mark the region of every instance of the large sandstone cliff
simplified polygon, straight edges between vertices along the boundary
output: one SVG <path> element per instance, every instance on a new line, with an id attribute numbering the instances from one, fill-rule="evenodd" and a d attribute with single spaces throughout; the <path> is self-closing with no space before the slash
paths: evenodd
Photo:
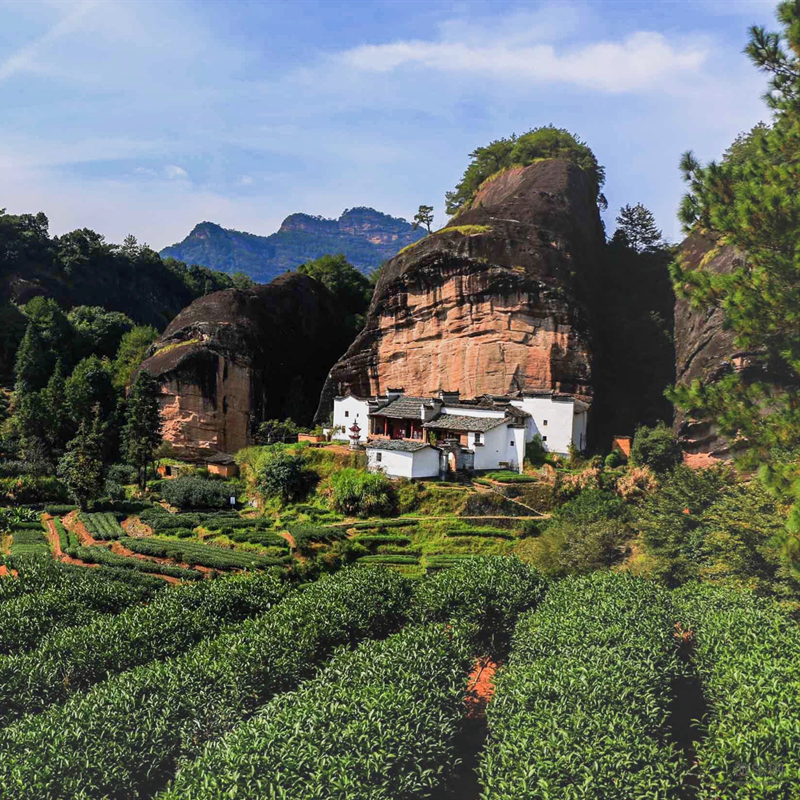
<path id="1" fill-rule="evenodd" d="M 755 354 L 736 348 L 733 332 L 724 327 L 724 315 L 721 309 L 707 310 L 693 310 L 687 300 L 677 299 L 675 306 L 675 324 L 674 331 L 677 384 L 687 385 L 697 380 L 713 382 L 731 371 L 753 367 Z M 699 464 L 709 460 L 729 457 L 729 444 L 718 432 L 715 424 L 709 420 L 692 418 L 676 407 L 674 427 L 681 439 L 689 462 Z M 697 268 L 718 245 L 713 238 L 695 231 L 681 245 L 681 258 L 689 268 Z M 733 248 L 725 246 L 705 261 L 705 268 L 723 274 L 731 271 L 745 257 Z"/>
<path id="2" fill-rule="evenodd" d="M 329 367 L 348 340 L 327 288 L 305 275 L 289 274 L 251 290 L 227 289 L 196 300 L 176 317 L 152 349 L 142 367 L 158 378 L 162 393 L 160 398 L 164 436 L 184 458 L 197 458 L 217 452 L 234 453 L 250 443 L 253 429 L 263 419 L 293 417 L 298 423 L 310 423 L 315 402 Z"/>
<path id="3" fill-rule="evenodd" d="M 591 347 L 585 299 L 604 240 L 593 185 L 584 171 L 565 160 L 549 160 L 507 170 L 484 185 L 467 211 L 461 213 L 444 228 L 403 250 L 385 266 L 377 284 L 363 331 L 331 371 L 321 397 L 316 419 L 323 422 L 330 413 L 334 396 L 350 392 L 362 396 L 384 393 L 387 388 L 402 388 L 411 395 L 427 395 L 440 388 L 460 391 L 463 397 L 531 390 L 551 390 L 589 399 L 592 394 Z"/>

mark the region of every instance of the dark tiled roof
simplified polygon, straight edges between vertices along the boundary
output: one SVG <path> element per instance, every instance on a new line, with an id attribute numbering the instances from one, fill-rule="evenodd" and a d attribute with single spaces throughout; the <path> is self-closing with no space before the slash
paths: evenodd
<path id="1" fill-rule="evenodd" d="M 373 415 L 404 419 L 412 418 L 421 420 L 420 405 L 431 402 L 430 398 L 416 397 L 408 397 L 404 396 L 397 399 L 374 412 Z"/>
<path id="2" fill-rule="evenodd" d="M 415 452 L 431 446 L 428 442 L 422 441 L 396 440 L 374 440 L 365 445 L 366 449 L 406 452 Z"/>
<path id="3" fill-rule="evenodd" d="M 204 459 L 206 463 L 218 465 L 230 465 L 236 463 L 235 459 L 232 455 L 225 453 L 217 453 Z"/>
<path id="4" fill-rule="evenodd" d="M 508 421 L 504 418 L 492 417 L 482 417 L 466 416 L 451 414 L 442 414 L 437 418 L 424 424 L 423 427 L 429 429 L 462 431 L 485 432 Z"/>

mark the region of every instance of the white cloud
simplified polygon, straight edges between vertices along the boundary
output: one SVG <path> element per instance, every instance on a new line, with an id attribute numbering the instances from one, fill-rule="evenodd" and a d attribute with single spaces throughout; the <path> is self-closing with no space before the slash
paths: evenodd
<path id="1" fill-rule="evenodd" d="M 169 180 L 180 180 L 187 179 L 189 176 L 188 172 L 179 166 L 175 165 L 168 165 L 164 167 L 163 173 Z"/>
<path id="2" fill-rule="evenodd" d="M 5 80 L 20 72 L 28 71 L 47 72 L 41 65 L 37 64 L 37 57 L 50 44 L 76 29 L 81 21 L 97 4 L 97 0 L 85 0 L 75 7 L 42 35 L 30 43 L 20 48 L 14 53 L 0 62 L 0 82 Z"/>
<path id="3" fill-rule="evenodd" d="M 620 42 L 603 41 L 560 53 L 550 44 L 522 44 L 512 41 L 503 41 L 484 44 L 446 40 L 434 41 L 411 40 L 379 45 L 362 45 L 343 52 L 338 57 L 343 63 L 357 70 L 371 72 L 390 72 L 405 67 L 416 67 L 454 73 L 479 73 L 488 76 L 532 83 L 565 83 L 608 92 L 624 92 L 644 90 L 677 73 L 697 71 L 707 59 L 707 47 L 699 41 L 670 43 L 660 32 L 635 32 Z"/>
<path id="4" fill-rule="evenodd" d="M 243 175 L 237 180 L 237 185 L 242 186 L 249 186 L 253 184 L 254 180 L 252 176 L 247 175 Z"/>

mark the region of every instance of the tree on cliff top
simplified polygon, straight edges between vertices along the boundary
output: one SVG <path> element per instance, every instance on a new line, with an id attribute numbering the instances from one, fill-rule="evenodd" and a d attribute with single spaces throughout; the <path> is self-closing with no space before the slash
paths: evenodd
<path id="1" fill-rule="evenodd" d="M 654 215 L 642 203 L 638 203 L 634 206 L 626 205 L 621 208 L 616 220 L 618 227 L 614 234 L 613 239 L 632 248 L 637 253 L 647 252 L 658 248 L 664 244 L 661 230 L 657 228 Z"/>
<path id="2" fill-rule="evenodd" d="M 323 284 L 334 296 L 337 302 L 337 307 L 342 311 L 347 327 L 359 332 L 363 326 L 363 316 L 371 300 L 372 288 L 368 279 L 346 260 L 342 253 L 334 255 L 325 255 L 317 259 L 304 263 L 297 268 L 297 272 L 313 278 Z"/>
<path id="3" fill-rule="evenodd" d="M 519 137 L 514 134 L 510 137 L 497 140 L 470 153 L 471 161 L 462 178 L 453 191 L 445 193 L 447 215 L 453 215 L 470 203 L 484 181 L 500 171 L 516 165 L 525 166 L 542 159 L 562 158 L 578 165 L 590 175 L 595 185 L 599 204 L 604 205 L 606 200 L 600 192 L 605 180 L 605 172 L 588 145 L 566 130 L 550 125 L 533 129 Z"/>
<path id="4" fill-rule="evenodd" d="M 714 418 L 723 434 L 731 437 L 738 456 L 748 468 L 759 467 L 762 479 L 784 500 L 795 503 L 789 518 L 786 549 L 800 562 L 800 387 L 800 220 L 800 0 L 780 3 L 777 14 L 785 29 L 780 35 L 753 26 L 746 51 L 756 65 L 772 76 L 766 100 L 776 114 L 772 128 L 761 131 L 732 158 L 702 167 L 689 151 L 680 163 L 690 190 L 683 199 L 680 215 L 686 231 L 697 229 L 712 232 L 720 246 L 731 246 L 747 255 L 729 273 L 721 274 L 705 269 L 714 251 L 695 269 L 688 268 L 679 258 L 671 267 L 676 292 L 700 309 L 722 308 L 727 327 L 735 332 L 737 348 L 757 353 L 764 380 L 749 380 L 735 369 L 717 383 L 676 387 L 669 397 L 693 416 Z M 778 459 L 779 451 L 789 455 Z"/>
<path id="5" fill-rule="evenodd" d="M 412 229 L 417 230 L 422 224 L 426 227 L 429 234 L 431 233 L 431 225 L 434 219 L 433 206 L 424 205 L 420 205 L 417 213 L 414 218 Z"/>

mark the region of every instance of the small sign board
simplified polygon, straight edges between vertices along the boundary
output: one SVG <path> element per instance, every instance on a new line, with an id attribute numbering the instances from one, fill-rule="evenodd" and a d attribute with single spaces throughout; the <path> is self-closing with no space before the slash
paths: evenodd
<path id="1" fill-rule="evenodd" d="M 235 496 L 231 496 L 230 499 L 230 504 L 231 506 L 235 506 L 236 502 L 236 500 Z"/>

